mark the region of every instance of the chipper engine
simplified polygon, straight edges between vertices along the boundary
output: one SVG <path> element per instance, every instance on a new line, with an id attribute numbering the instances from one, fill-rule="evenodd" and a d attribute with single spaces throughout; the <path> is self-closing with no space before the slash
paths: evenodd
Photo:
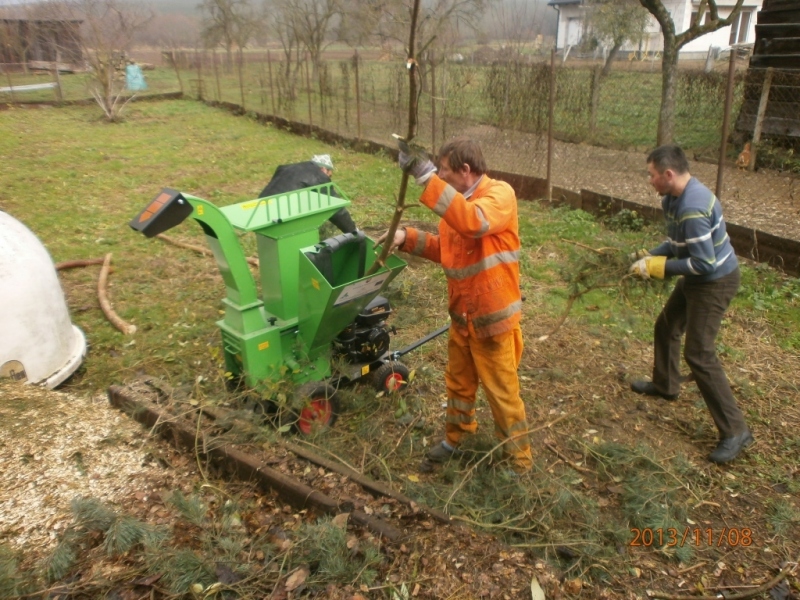
<path id="1" fill-rule="evenodd" d="M 319 241 L 318 227 L 349 202 L 336 184 L 326 184 L 218 208 L 207 201 L 166 187 L 129 223 L 132 228 L 151 238 L 177 225 L 190 216 L 200 223 L 226 286 L 223 320 L 219 320 L 226 370 L 254 390 L 269 397 L 270 383 L 287 380 L 297 388 L 289 407 L 299 433 L 308 434 L 316 427 L 332 425 L 339 410 L 336 392 L 339 386 L 369 375 L 380 391 L 398 391 L 411 380 L 411 371 L 397 359 L 446 330 L 446 326 L 399 351 L 390 352 L 389 302 L 379 294 L 407 264 L 392 254 L 376 272 L 365 276 L 375 259 L 374 242 L 359 231 Z M 254 233 L 258 252 L 261 297 L 236 232 Z"/>

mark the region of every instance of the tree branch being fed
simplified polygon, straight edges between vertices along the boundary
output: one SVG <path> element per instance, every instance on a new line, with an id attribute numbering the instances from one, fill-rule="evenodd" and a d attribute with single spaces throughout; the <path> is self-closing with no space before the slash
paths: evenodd
<path id="1" fill-rule="evenodd" d="M 415 136 L 417 128 L 417 104 L 418 100 L 417 87 L 417 74 L 418 66 L 415 56 L 415 52 L 417 21 L 419 13 L 420 0 L 414 0 L 410 28 L 407 65 L 409 76 L 408 130 L 405 140 L 408 144 Z M 404 169 L 402 175 L 396 203 L 395 212 L 389 227 L 381 253 L 365 275 L 371 275 L 379 269 L 385 267 L 385 262 L 391 252 L 394 236 L 399 226 L 405 207 L 405 199 L 410 175 L 408 171 Z"/>

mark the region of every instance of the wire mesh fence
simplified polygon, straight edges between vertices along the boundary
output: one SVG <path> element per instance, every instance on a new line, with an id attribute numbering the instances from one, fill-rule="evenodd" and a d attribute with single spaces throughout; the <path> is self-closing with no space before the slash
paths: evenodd
<path id="1" fill-rule="evenodd" d="M 633 200 L 655 201 L 644 175 L 644 152 L 655 147 L 662 93 L 661 62 L 650 56 L 619 61 L 605 74 L 601 60 L 549 61 L 545 55 L 518 61 L 494 61 L 450 56 L 446 59 L 429 55 L 419 66 L 418 143 L 432 150 L 454 135 L 467 135 L 480 141 L 492 169 L 545 178 L 547 164 L 550 80 L 555 79 L 553 138 L 552 184 L 575 190 L 586 188 Z M 392 144 L 391 133 L 406 133 L 408 114 L 408 73 L 404 60 L 360 57 L 358 52 L 338 52 L 338 57 L 318 62 L 273 50 L 243 51 L 164 50 L 157 57 L 161 66 L 145 72 L 149 93 L 177 91 L 199 99 L 230 103 L 250 111 L 317 126 L 345 137 Z M 759 156 L 754 165 L 796 168 L 800 75 L 788 71 L 748 70 L 746 59 L 734 55 L 730 163 L 748 140 L 753 140 L 752 156 Z M 675 92 L 674 139 L 695 161 L 716 164 L 722 143 L 722 126 L 729 70 L 725 60 L 711 68 L 680 68 Z M 63 99 L 86 98 L 87 73 L 59 77 L 59 86 Z M 54 72 L 32 75 L 5 68 L 0 75 L 0 89 L 23 85 L 33 79 L 54 83 Z M 32 91 L 0 92 L 0 101 L 53 100 L 54 89 Z"/>

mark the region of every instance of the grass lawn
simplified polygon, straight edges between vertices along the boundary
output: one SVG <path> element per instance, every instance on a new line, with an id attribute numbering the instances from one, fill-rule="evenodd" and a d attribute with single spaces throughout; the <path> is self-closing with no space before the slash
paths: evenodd
<path id="1" fill-rule="evenodd" d="M 343 391 L 344 409 L 338 425 L 314 441 L 363 470 L 475 527 L 498 535 L 533 561 L 545 561 L 563 575 L 564 590 L 572 596 L 621 598 L 650 589 L 686 590 L 757 584 L 769 578 L 784 560 L 795 560 L 800 552 L 800 473 L 800 413 L 796 400 L 800 386 L 800 284 L 767 268 L 744 266 L 743 286 L 723 324 L 717 345 L 735 392 L 758 441 L 741 459 L 720 469 L 705 460 L 717 436 L 696 386 L 688 382 L 678 402 L 669 403 L 636 396 L 627 389 L 629 380 L 650 374 L 652 324 L 671 288 L 670 282 L 640 283 L 624 277 L 627 251 L 657 244 L 659 229 L 599 220 L 581 211 L 551 210 L 535 202 L 520 202 L 525 350 L 520 371 L 536 463 L 531 477 L 510 480 L 492 460 L 454 463 L 431 475 L 415 474 L 424 449 L 441 437 L 447 340 L 438 338 L 403 359 L 418 375 L 405 398 L 376 398 L 373 389 L 360 385 Z M 72 270 L 60 274 L 74 322 L 85 332 L 90 348 L 85 363 L 64 388 L 80 394 L 98 394 L 143 372 L 161 377 L 211 403 L 237 401 L 226 389 L 217 321 L 225 288 L 212 260 L 134 233 L 126 224 L 165 186 L 225 205 L 255 197 L 278 164 L 301 161 L 323 152 L 331 154 L 336 168 L 334 179 L 351 199 L 353 220 L 374 237 L 388 225 L 400 173 L 387 157 L 360 154 L 288 134 L 190 100 L 130 104 L 124 123 L 107 124 L 96 107 L 14 108 L 0 112 L 0 208 L 23 222 L 45 243 L 55 262 L 113 255 L 110 295 L 118 314 L 139 327 L 135 336 L 123 336 L 105 320 L 96 302 L 96 267 Z M 439 268 L 413 259 L 389 289 L 398 334 L 391 344 L 398 349 L 446 321 L 446 284 Z M 635 530 L 712 531 L 711 545 L 702 534 L 681 543 L 635 544 Z M 480 432 L 465 446 L 470 456 L 485 457 L 495 444 L 487 404 L 479 401 Z M 203 246 L 201 229 L 188 220 L 168 235 Z M 398 413 L 418 416 L 424 425 L 396 438 Z M 407 212 L 406 221 L 430 227 L 437 221 L 430 211 L 417 207 Z M 716 544 L 724 529 L 748 530 L 749 546 L 727 538 Z M 558 326 L 572 297 L 577 298 L 562 325 Z"/>

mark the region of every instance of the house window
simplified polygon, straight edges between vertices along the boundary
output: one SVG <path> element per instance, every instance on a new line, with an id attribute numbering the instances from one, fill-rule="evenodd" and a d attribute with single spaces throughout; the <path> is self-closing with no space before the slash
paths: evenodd
<path id="1" fill-rule="evenodd" d="M 732 21 L 729 42 L 730 45 L 747 43 L 748 39 L 748 36 L 752 14 L 752 11 L 743 11 Z"/>

